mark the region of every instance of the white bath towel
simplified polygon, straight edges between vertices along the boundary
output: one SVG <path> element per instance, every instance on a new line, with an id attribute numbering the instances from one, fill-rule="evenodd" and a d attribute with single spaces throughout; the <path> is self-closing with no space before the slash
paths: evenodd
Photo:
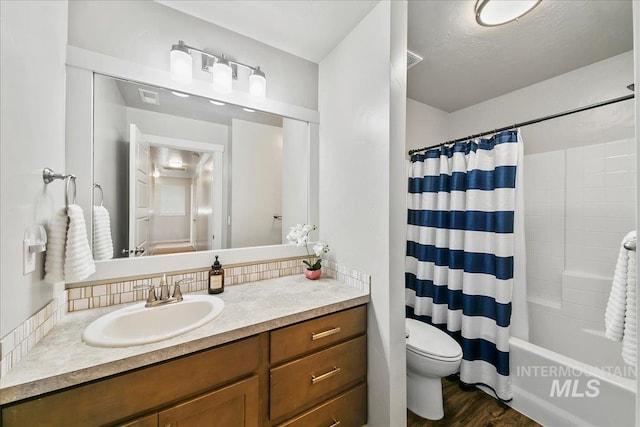
<path id="1" fill-rule="evenodd" d="M 67 212 L 69 219 L 69 226 L 67 230 L 67 237 L 66 250 L 64 256 L 64 280 L 67 282 L 75 282 L 85 279 L 96 272 L 96 266 L 91 255 L 91 250 L 87 236 L 87 229 L 84 219 L 84 214 L 81 207 L 77 205 L 69 205 Z"/>
<path id="2" fill-rule="evenodd" d="M 605 335 L 610 339 L 616 341 L 622 341 L 622 356 L 625 363 L 635 366 L 636 360 L 636 321 L 637 317 L 636 296 L 637 280 L 635 252 L 625 249 L 624 243 L 636 239 L 636 232 L 632 231 L 626 235 L 621 244 L 613 280 L 612 287 L 605 313 Z"/>
<path id="3" fill-rule="evenodd" d="M 68 217 L 64 208 L 55 213 L 49 224 L 46 225 L 47 233 L 47 239 L 45 259 L 45 274 L 44 281 L 51 283 L 55 283 L 64 280 L 64 261 L 65 249 L 68 221 Z"/>
<path id="4" fill-rule="evenodd" d="M 93 256 L 94 260 L 105 260 L 113 258 L 113 246 L 110 222 L 110 216 L 108 210 L 103 206 L 93 206 Z"/>

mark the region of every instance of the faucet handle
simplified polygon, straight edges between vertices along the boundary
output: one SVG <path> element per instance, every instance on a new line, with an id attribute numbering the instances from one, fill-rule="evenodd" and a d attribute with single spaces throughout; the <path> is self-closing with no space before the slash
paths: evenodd
<path id="1" fill-rule="evenodd" d="M 148 289 L 148 294 L 147 301 L 146 299 L 147 304 L 151 303 L 157 300 L 156 294 L 155 292 L 155 288 L 153 284 L 148 284 L 150 285 L 138 285 L 134 286 L 134 289 Z"/>
<path id="2" fill-rule="evenodd" d="M 172 297 L 179 300 L 182 300 L 183 298 L 181 290 L 180 285 L 184 283 L 189 283 L 193 281 L 193 277 L 187 277 L 180 280 L 179 280 L 175 283 Z"/>

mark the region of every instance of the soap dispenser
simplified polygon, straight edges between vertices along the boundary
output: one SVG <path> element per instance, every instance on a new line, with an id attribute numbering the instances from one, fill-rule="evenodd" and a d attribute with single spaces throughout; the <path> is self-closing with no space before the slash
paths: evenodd
<path id="1" fill-rule="evenodd" d="M 224 292 L 224 270 L 221 264 L 218 260 L 218 256 L 216 254 L 214 265 L 213 263 L 212 268 L 209 272 L 208 291 L 209 294 L 216 294 Z"/>

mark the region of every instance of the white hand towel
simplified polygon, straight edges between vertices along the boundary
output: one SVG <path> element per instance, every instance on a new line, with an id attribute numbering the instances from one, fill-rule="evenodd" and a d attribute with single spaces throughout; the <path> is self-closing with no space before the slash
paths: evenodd
<path id="1" fill-rule="evenodd" d="M 88 241 L 83 211 L 79 205 L 69 205 L 67 212 L 69 219 L 69 224 L 67 233 L 66 246 L 64 265 L 64 273 L 65 281 L 70 282 L 83 280 L 95 272 L 95 265 Z"/>
<path id="2" fill-rule="evenodd" d="M 636 296 L 636 270 L 635 253 L 624 248 L 624 242 L 636 239 L 636 232 L 632 231 L 626 235 L 621 244 L 610 294 L 605 313 L 605 334 L 607 338 L 616 341 L 623 341 L 622 356 L 626 364 L 635 365 L 636 357 L 636 321 L 637 317 Z"/>
<path id="3" fill-rule="evenodd" d="M 45 282 L 54 283 L 64 280 L 64 260 L 68 221 L 68 217 L 64 208 L 55 213 L 50 223 L 46 225 L 47 233 L 47 241 L 45 259 Z"/>
<path id="4" fill-rule="evenodd" d="M 636 264 L 635 253 L 632 251 L 628 251 L 627 292 L 626 305 L 623 336 L 622 341 L 622 357 L 626 364 L 636 367 L 637 355 L 637 308 L 636 299 L 637 287 Z"/>
<path id="5" fill-rule="evenodd" d="M 94 260 L 105 260 L 113 258 L 113 246 L 110 223 L 110 216 L 108 210 L 103 206 L 93 206 L 93 256 Z"/>

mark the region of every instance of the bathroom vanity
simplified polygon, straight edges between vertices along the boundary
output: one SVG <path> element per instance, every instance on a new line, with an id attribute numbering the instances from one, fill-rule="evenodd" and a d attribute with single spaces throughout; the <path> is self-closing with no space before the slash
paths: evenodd
<path id="1" fill-rule="evenodd" d="M 366 423 L 366 304 L 369 294 L 329 279 L 314 283 L 292 276 L 230 287 L 223 295 L 226 306 L 224 314 L 209 324 L 180 337 L 149 345 L 119 349 L 94 348 L 78 341 L 83 327 L 106 310 L 90 310 L 63 324 L 63 331 L 54 330 L 1 383 L 2 426 L 45 425 L 77 425 L 166 426 L 189 425 L 250 426 L 291 426 L 322 425 L 360 426 Z M 48 355 L 50 351 L 62 351 L 67 360 L 65 372 L 56 372 L 66 363 L 40 369 L 41 373 L 26 372 L 37 361 L 39 351 Z M 70 344 L 67 337 L 77 333 L 77 340 Z M 252 311 L 252 319 L 237 319 Z"/>

